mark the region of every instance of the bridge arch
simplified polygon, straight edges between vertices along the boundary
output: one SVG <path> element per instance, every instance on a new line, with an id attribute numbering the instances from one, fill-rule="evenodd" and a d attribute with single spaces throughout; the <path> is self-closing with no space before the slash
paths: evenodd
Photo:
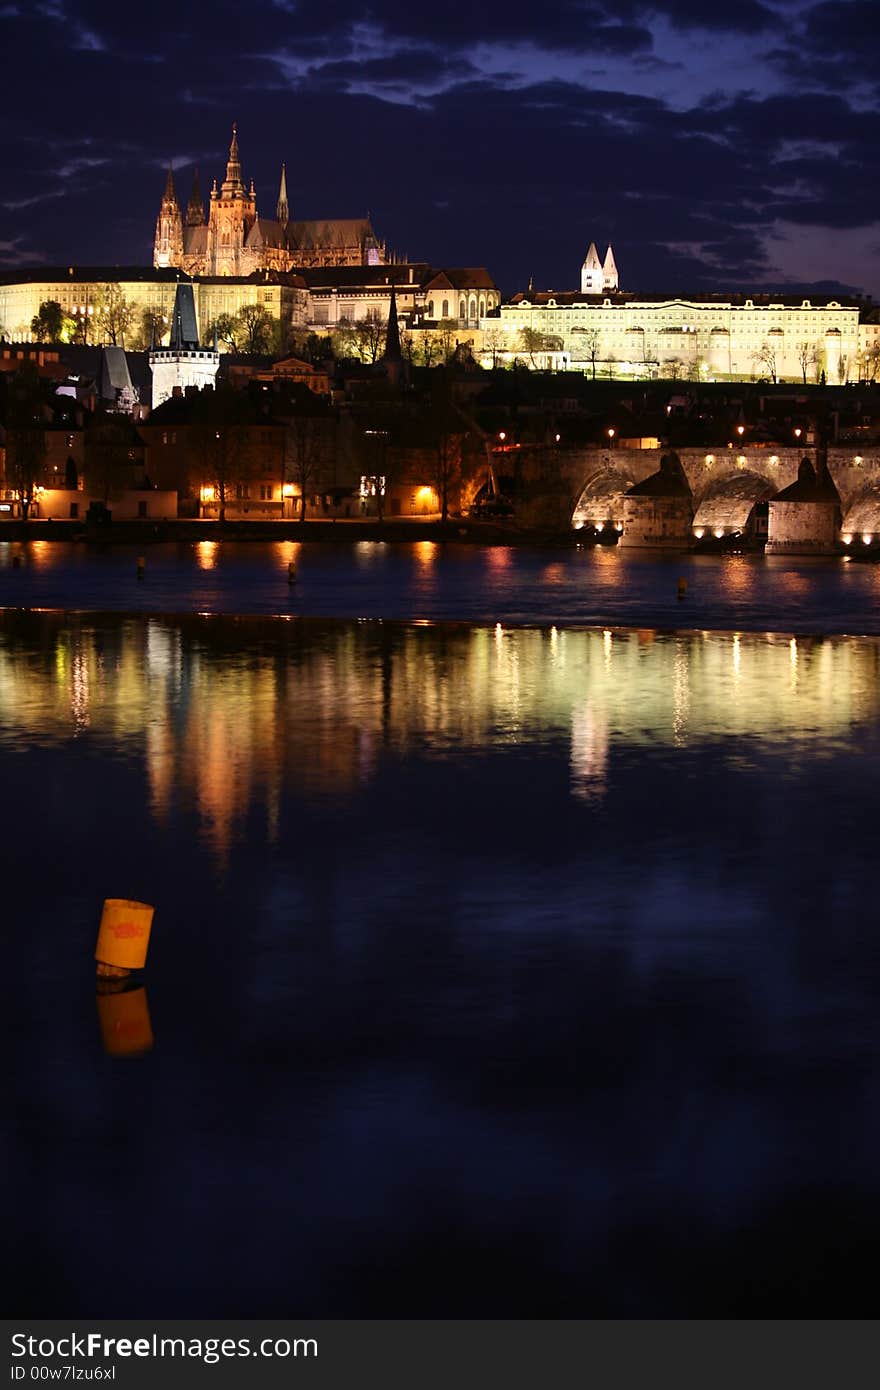
<path id="1" fill-rule="evenodd" d="M 868 484 L 853 496 L 843 514 L 841 529 L 841 537 L 846 545 L 862 541 L 875 544 L 880 543 L 880 482 Z"/>
<path id="2" fill-rule="evenodd" d="M 696 508 L 693 521 L 693 531 L 696 540 L 709 539 L 721 539 L 727 535 L 752 535 L 757 529 L 756 507 L 774 496 L 778 490 L 776 483 L 757 473 L 746 469 L 729 474 L 710 483 L 702 495 Z"/>
<path id="3" fill-rule="evenodd" d="M 603 464 L 582 486 L 572 516 L 572 524 L 575 529 L 608 524 L 622 526 L 623 516 L 623 497 L 636 480 L 625 471 L 610 464 Z"/>

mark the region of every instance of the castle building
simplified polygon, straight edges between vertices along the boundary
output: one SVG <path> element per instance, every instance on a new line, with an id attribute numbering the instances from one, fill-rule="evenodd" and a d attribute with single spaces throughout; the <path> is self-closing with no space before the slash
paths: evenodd
<path id="1" fill-rule="evenodd" d="M 523 332 L 539 334 L 547 347 L 533 361 L 545 369 L 578 371 L 594 377 L 637 378 L 668 377 L 695 380 L 752 380 L 844 383 L 866 373 L 872 353 L 880 361 L 880 328 L 872 339 L 874 313 L 859 300 L 840 297 L 777 293 L 741 293 L 688 296 L 638 295 L 621 289 L 611 246 L 602 263 L 593 242 L 581 268 L 581 291 L 530 290 L 517 294 L 501 305 L 498 317 L 481 321 L 482 336 L 491 333 L 495 358 L 500 347 L 507 358 L 522 352 Z"/>
<path id="2" fill-rule="evenodd" d="M 153 262 L 156 268 L 176 267 L 193 276 L 222 277 L 247 277 L 258 271 L 288 272 L 295 268 L 331 266 L 375 266 L 390 263 L 385 244 L 377 239 L 368 219 L 291 220 L 284 164 L 282 168 L 274 220 L 259 217 L 253 180 L 247 187 L 242 177 L 237 128 L 234 124 L 224 180 L 218 190 L 216 178 L 211 188 L 207 216 L 201 199 L 197 169 L 185 215 L 181 212 L 170 167 L 156 223 Z"/>

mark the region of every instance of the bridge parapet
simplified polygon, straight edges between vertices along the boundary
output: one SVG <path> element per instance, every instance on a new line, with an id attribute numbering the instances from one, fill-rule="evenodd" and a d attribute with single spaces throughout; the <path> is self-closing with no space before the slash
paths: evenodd
<path id="1" fill-rule="evenodd" d="M 696 510 L 707 492 L 714 491 L 722 480 L 744 473 L 761 476 L 779 492 L 797 480 L 800 461 L 805 455 L 814 459 L 815 451 L 811 448 L 754 447 L 746 445 L 732 448 L 676 450 L 691 488 Z M 560 452 L 560 466 L 577 510 L 583 493 L 605 474 L 615 472 L 637 483 L 659 470 L 662 454 L 670 451 L 664 448 L 639 450 L 600 448 Z M 839 493 L 844 511 L 852 500 L 876 488 L 880 494 L 880 448 L 874 447 L 861 453 L 851 447 L 836 446 L 828 449 L 828 467 Z"/>

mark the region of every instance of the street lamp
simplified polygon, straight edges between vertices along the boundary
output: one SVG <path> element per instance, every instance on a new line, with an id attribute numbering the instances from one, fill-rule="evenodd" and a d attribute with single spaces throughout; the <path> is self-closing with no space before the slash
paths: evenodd
<path id="1" fill-rule="evenodd" d="M 738 434 L 741 439 L 744 434 L 745 430 L 745 425 L 740 424 L 736 428 Z"/>
<path id="2" fill-rule="evenodd" d="M 610 427 L 606 430 L 608 437 L 610 446 L 613 446 L 614 437 L 616 432 L 614 428 Z"/>

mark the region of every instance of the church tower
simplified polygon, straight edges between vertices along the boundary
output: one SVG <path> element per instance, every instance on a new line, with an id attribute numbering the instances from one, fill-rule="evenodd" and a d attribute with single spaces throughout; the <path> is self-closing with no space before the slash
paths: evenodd
<path id="1" fill-rule="evenodd" d="M 194 170 L 192 190 L 186 213 L 185 223 L 186 227 L 200 226 L 204 225 L 205 221 L 204 207 L 200 193 L 197 166 Z"/>
<path id="2" fill-rule="evenodd" d="M 581 270 L 581 293 L 600 293 L 603 288 L 603 271 L 596 247 L 595 242 L 591 242 Z"/>
<path id="3" fill-rule="evenodd" d="M 183 256 L 183 222 L 175 191 L 172 170 L 170 164 L 159 214 L 157 218 L 154 243 L 154 267 L 180 266 Z"/>
<path id="4" fill-rule="evenodd" d="M 256 219 L 256 201 L 253 185 L 247 191 L 242 180 L 237 134 L 237 125 L 233 123 L 231 143 L 225 178 L 218 193 L 216 181 L 211 191 L 208 227 L 206 274 L 218 276 L 247 274 L 243 253 L 246 239 Z"/>
<path id="5" fill-rule="evenodd" d="M 286 183 L 286 166 L 282 162 L 280 185 L 276 213 L 276 217 L 278 222 L 282 227 L 286 227 L 290 220 L 289 213 L 289 208 Z"/>
<path id="6" fill-rule="evenodd" d="M 609 244 L 603 266 L 603 289 L 617 290 L 619 287 L 619 278 L 611 244 Z"/>

